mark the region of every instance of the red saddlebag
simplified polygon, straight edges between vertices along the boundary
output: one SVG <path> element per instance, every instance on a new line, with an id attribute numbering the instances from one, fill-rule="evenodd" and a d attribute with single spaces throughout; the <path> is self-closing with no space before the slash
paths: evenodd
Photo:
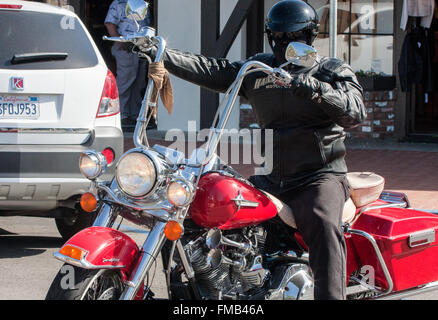
<path id="1" fill-rule="evenodd" d="M 436 233 L 438 229 L 438 215 L 415 210 L 400 208 L 386 208 L 373 210 L 363 213 L 353 225 L 352 229 L 365 231 L 374 237 L 380 249 L 392 279 L 394 287 L 392 291 L 400 291 L 438 280 L 438 243 L 436 237 Z M 352 235 L 352 242 L 363 266 L 367 265 L 374 267 L 375 284 L 385 289 L 388 287 L 382 270 L 373 249 L 368 240 L 358 235 Z"/>

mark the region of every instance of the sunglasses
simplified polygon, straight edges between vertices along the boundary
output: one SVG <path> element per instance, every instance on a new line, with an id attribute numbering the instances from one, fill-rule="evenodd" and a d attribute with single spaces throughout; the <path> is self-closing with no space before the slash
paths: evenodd
<path id="1" fill-rule="evenodd" d="M 284 40 L 291 41 L 302 40 L 306 40 L 307 36 L 305 32 L 301 31 L 293 32 L 284 32 L 272 31 L 271 34 L 272 38 L 277 41 Z"/>

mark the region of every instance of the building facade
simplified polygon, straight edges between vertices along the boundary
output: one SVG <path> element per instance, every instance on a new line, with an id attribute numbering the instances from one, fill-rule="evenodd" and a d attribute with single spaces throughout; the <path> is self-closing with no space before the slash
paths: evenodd
<path id="1" fill-rule="evenodd" d="M 424 83 L 414 83 L 403 89 L 400 82 L 399 71 L 399 61 L 404 58 L 403 44 L 406 38 L 420 23 L 419 18 L 410 17 L 406 20 L 403 11 L 404 0 L 337 0 L 337 58 L 344 60 L 352 66 L 365 90 L 364 97 L 368 115 L 366 122 L 348 133 L 351 137 L 365 138 L 428 139 L 435 137 L 438 133 L 438 98 L 433 87 L 426 90 Z M 270 51 L 264 31 L 264 19 L 269 9 L 278 0 L 155 0 L 151 2 L 154 24 L 160 35 L 166 38 L 169 47 L 234 60 L 244 59 L 259 51 Z M 197 130 L 209 127 L 213 118 L 221 96 L 217 94 L 172 77 L 175 103 L 173 115 L 169 116 L 164 108 L 159 108 L 158 117 L 158 129 L 163 131 L 178 128 L 186 131 L 196 126 Z M 105 31 L 103 23 L 107 9 L 112 0 L 46 0 L 56 5 L 71 5 L 84 21 L 95 39 L 110 67 L 114 69 L 109 49 L 111 45 L 100 40 Z M 307 0 L 317 11 L 320 21 L 320 33 L 315 43 L 315 47 L 321 55 L 329 55 L 330 0 Z M 435 14 L 429 27 L 423 30 L 428 40 L 429 61 L 423 64 L 423 70 L 433 70 L 438 63 L 437 28 L 437 15 Z M 250 106 L 241 101 L 241 106 L 234 109 L 229 126 L 233 128 L 257 127 Z M 402 21 L 407 21 L 405 29 L 400 28 Z"/>

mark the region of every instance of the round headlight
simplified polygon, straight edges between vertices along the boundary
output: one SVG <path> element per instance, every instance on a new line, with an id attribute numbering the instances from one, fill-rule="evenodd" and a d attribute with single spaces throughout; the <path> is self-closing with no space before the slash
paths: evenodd
<path id="1" fill-rule="evenodd" d="M 122 190 L 124 192 L 133 197 L 141 197 L 146 195 L 153 189 L 157 176 L 156 169 L 152 160 L 144 154 L 138 152 L 134 152 L 127 155 L 121 159 L 117 167 L 116 177 L 118 184 Z"/>
<path id="2" fill-rule="evenodd" d="M 90 179 L 94 179 L 101 175 L 104 171 L 106 167 L 106 160 L 104 156 L 96 152 L 92 151 L 88 151 L 81 154 L 79 162 L 80 171 L 86 178 Z"/>
<path id="3" fill-rule="evenodd" d="M 190 202 L 192 195 L 192 190 L 186 182 L 179 180 L 171 182 L 168 186 L 167 190 L 167 194 L 168 200 L 172 205 L 179 207 L 185 206 L 186 205 Z"/>

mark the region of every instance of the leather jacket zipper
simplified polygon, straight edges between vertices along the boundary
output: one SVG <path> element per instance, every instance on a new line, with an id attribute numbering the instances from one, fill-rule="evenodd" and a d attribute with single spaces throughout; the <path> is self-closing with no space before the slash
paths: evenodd
<path id="1" fill-rule="evenodd" d="M 321 137 L 319 133 L 315 130 L 314 133 L 317 139 L 318 144 L 320 151 L 321 156 L 323 163 L 323 164 L 325 167 L 327 163 L 327 159 L 324 150 Z"/>

